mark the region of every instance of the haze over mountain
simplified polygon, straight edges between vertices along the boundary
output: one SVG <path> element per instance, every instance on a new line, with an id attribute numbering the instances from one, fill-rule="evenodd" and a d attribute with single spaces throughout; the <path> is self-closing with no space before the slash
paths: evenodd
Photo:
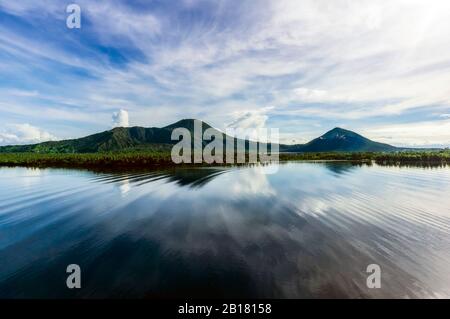
<path id="1" fill-rule="evenodd" d="M 170 150 L 173 144 L 179 143 L 170 139 L 173 130 L 180 127 L 188 129 L 194 137 L 194 119 L 184 119 L 162 128 L 153 127 L 149 128 L 139 127 L 118 127 L 110 130 L 87 136 L 82 138 L 58 141 L 52 141 L 28 145 L 13 145 L 0 147 L 0 152 L 27 152 L 50 153 L 88 153 L 133 150 L 139 149 L 158 150 Z M 399 150 L 396 147 L 386 144 L 376 142 L 366 138 L 354 132 L 340 128 L 334 128 L 323 135 L 305 144 L 288 145 L 284 144 L 278 145 L 281 152 L 325 152 L 344 151 L 348 152 L 377 151 L 390 151 Z M 212 127 L 206 123 L 203 122 L 202 131 Z M 222 134 L 225 140 L 226 135 L 218 130 L 216 130 L 217 134 Z M 202 141 L 203 145 L 209 144 L 209 141 Z"/>

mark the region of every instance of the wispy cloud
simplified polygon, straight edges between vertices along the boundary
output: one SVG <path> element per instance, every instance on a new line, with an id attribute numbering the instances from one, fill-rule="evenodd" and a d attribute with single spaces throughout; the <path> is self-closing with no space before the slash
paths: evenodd
<path id="1" fill-rule="evenodd" d="M 133 124 L 149 126 L 164 124 L 182 117 L 198 117 L 222 128 L 228 123 L 241 126 L 276 125 L 290 138 L 295 135 L 294 128 L 298 128 L 299 140 L 316 133 L 319 122 L 322 130 L 344 123 L 350 128 L 374 128 L 417 124 L 420 129 L 430 129 L 418 123 L 441 123 L 443 117 L 432 114 L 448 114 L 450 110 L 450 37 L 449 2 L 445 0 L 424 1 L 420 0 L 346 1 L 303 0 L 257 1 L 176 1 L 158 2 L 96 1 L 80 0 L 83 22 L 81 30 L 70 30 L 65 27 L 65 1 L 31 1 L 25 0 L 20 2 L 0 1 L 0 12 L 3 23 L 0 29 L 0 68 L 4 77 L 0 82 L 0 124 L 29 121 L 26 109 L 35 122 L 41 109 L 54 114 L 73 113 L 76 121 L 84 121 L 86 134 L 105 128 L 108 117 L 119 108 L 126 108 L 132 116 Z M 424 144 L 445 139 L 442 130 L 412 133 L 406 142 Z M 44 125 L 56 125 L 60 119 L 55 115 L 41 119 Z M 67 132 L 56 132 L 60 137 Z"/>

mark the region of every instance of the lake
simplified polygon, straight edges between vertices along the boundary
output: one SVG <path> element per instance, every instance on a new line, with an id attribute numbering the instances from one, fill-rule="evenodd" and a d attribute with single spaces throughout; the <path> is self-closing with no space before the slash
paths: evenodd
<path id="1" fill-rule="evenodd" d="M 103 172 L 61 169 L 0 168 L 0 298 L 107 298 L 240 297 L 269 298 L 450 298 L 450 168 L 391 167 L 334 162 L 318 163 L 282 163 L 275 174 L 266 174 L 268 167 L 212 168 L 177 169 L 157 171 Z M 81 269 L 81 289 L 68 289 L 66 285 L 66 266 L 77 263 Z M 381 270 L 381 288 L 368 289 L 366 268 L 371 264 L 378 264 Z"/>

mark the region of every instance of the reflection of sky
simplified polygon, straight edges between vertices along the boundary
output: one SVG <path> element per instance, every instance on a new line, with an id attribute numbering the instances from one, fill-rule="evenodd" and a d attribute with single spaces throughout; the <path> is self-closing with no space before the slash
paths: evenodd
<path id="1" fill-rule="evenodd" d="M 131 187 L 128 179 L 123 180 L 125 181 L 120 182 L 120 184 L 119 188 L 122 195 L 124 196 L 130 191 Z"/>
<path id="2" fill-rule="evenodd" d="M 93 296 L 105 296 L 116 290 L 127 291 L 133 296 L 164 291 L 192 291 L 194 286 L 206 293 L 212 293 L 201 285 L 208 281 L 232 295 L 290 297 L 357 297 L 450 296 L 448 266 L 450 262 L 450 200 L 445 196 L 450 190 L 450 169 L 424 169 L 354 166 L 342 163 L 330 164 L 292 164 L 281 165 L 277 174 L 263 175 L 260 167 L 243 168 L 115 174 L 104 174 L 59 170 L 42 170 L 33 188 L 26 188 L 22 182 L 31 176 L 28 169 L 0 169 L 0 258 L 10 262 L 0 265 L 0 291 L 13 295 L 30 290 L 42 280 L 49 280 L 47 294 L 64 294 L 52 280 L 52 274 L 67 261 L 75 259 L 96 275 L 89 289 Z M 383 271 L 383 290 L 366 290 L 364 268 L 372 262 L 380 264 Z M 28 271 L 28 282 L 10 276 L 17 271 Z M 177 282 L 170 282 L 169 278 L 177 278 Z M 116 278 L 113 282 L 106 281 L 110 277 Z"/>
<path id="3" fill-rule="evenodd" d="M 201 191 L 207 196 L 212 198 L 219 197 L 226 200 L 233 199 L 237 199 L 249 196 L 259 197 L 264 196 L 272 196 L 276 195 L 276 191 L 269 182 L 268 175 L 262 172 L 263 168 L 259 167 L 253 167 L 255 168 L 233 169 L 231 170 L 219 178 L 216 179 L 207 185 L 208 189 L 208 192 Z"/>

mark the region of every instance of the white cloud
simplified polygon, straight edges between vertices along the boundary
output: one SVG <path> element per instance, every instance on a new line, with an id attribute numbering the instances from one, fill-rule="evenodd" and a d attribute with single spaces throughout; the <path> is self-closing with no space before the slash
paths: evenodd
<path id="1" fill-rule="evenodd" d="M 294 102 L 307 102 L 322 103 L 302 113 L 320 117 L 358 119 L 390 114 L 399 114 L 418 107 L 433 107 L 449 104 L 449 90 L 450 74 L 442 52 L 450 52 L 448 41 L 450 24 L 446 16 L 448 2 L 441 0 L 431 2 L 415 1 L 364 1 L 353 3 L 344 0 L 332 1 L 286 1 L 267 2 L 262 11 L 255 9 L 252 15 L 241 16 L 227 32 L 219 32 L 206 28 L 195 29 L 176 45 L 168 47 L 163 46 L 154 52 L 156 64 L 147 69 L 156 79 L 181 95 L 198 100 L 207 99 L 212 96 L 227 99 L 238 93 L 245 94 L 247 99 L 257 100 L 256 94 L 269 95 L 274 92 L 272 79 L 287 75 L 294 78 L 293 82 L 284 82 L 279 94 L 272 94 L 273 100 L 269 103 L 282 106 Z M 338 108 L 329 110 L 328 103 L 346 102 Z M 263 115 L 249 116 L 252 121 L 263 122 Z M 295 110 L 298 104 L 286 108 Z M 173 73 L 175 68 L 181 73 Z M 265 82 L 257 82 L 263 77 Z M 442 64 L 441 68 L 435 66 Z"/>
<path id="2" fill-rule="evenodd" d="M 270 141 L 273 136 L 271 136 L 272 132 L 266 131 L 265 130 L 261 131 L 260 129 L 269 129 L 266 124 L 269 117 L 268 113 L 275 108 L 271 106 L 259 109 L 234 112 L 234 120 L 229 124 L 227 126 L 228 129 L 234 129 L 226 132 L 229 134 L 241 138 L 248 138 L 252 140 L 267 141 L 267 137 Z M 266 136 L 265 137 L 264 133 L 265 132 L 270 135 Z"/>
<path id="3" fill-rule="evenodd" d="M 27 144 L 38 143 L 48 141 L 56 140 L 57 138 L 51 134 L 37 127 L 31 125 L 27 123 L 23 124 L 11 124 L 7 125 L 7 129 L 0 133 L 0 144 L 4 145 L 17 144 Z"/>
<path id="4" fill-rule="evenodd" d="M 107 106 L 132 110 L 138 124 L 168 122 L 183 117 L 199 117 L 204 120 L 244 127 L 259 127 L 265 125 L 271 114 L 263 109 L 265 105 L 277 105 L 277 115 L 307 116 L 320 120 L 338 119 L 361 120 L 384 116 L 389 124 L 395 123 L 393 117 L 420 108 L 433 112 L 447 112 L 450 104 L 450 41 L 449 0 L 359 0 L 290 0 L 268 1 L 211 2 L 204 8 L 206 13 L 191 19 L 180 19 L 176 8 L 156 10 L 131 10 L 122 2 L 88 1 L 80 0 L 80 5 L 90 21 L 93 33 L 102 44 L 120 48 L 125 45 L 137 50 L 145 57 L 138 62 L 131 60 L 120 70 L 109 64 L 107 57 L 96 52 L 92 59 L 81 59 L 76 50 L 64 50 L 55 43 L 35 39 L 8 29 L 6 25 L 0 28 L 0 48 L 12 56 L 28 59 L 28 63 L 15 63 L 12 67 L 26 75 L 22 68 L 41 64 L 41 59 L 50 59 L 85 70 L 96 76 L 96 81 L 60 81 L 78 86 L 65 96 L 77 106 L 72 116 L 86 123 L 100 120 L 105 124 L 112 111 L 103 109 L 102 117 L 90 115 Z M 42 22 L 34 17 L 46 12 L 61 20 L 61 5 L 49 0 L 41 2 L 25 0 L 20 2 L 0 1 L 0 6 L 8 12 L 26 17 L 32 23 Z M 24 118 L 41 115 L 41 109 L 24 100 L 18 109 Z M 128 121 L 120 110 L 113 119 L 115 126 L 128 126 Z M 2 94 L 0 98 L 0 111 L 10 112 L 11 101 Z M 58 100 L 51 111 L 42 113 L 46 117 L 63 112 L 71 117 L 71 112 L 60 109 Z M 243 111 L 234 112 L 237 108 L 224 105 L 256 105 L 251 109 L 242 106 Z M 194 0 L 184 0 L 190 9 L 203 2 Z M 33 97 L 33 90 L 28 93 L 18 93 L 22 98 Z M 38 95 L 50 94 L 37 86 Z M 417 131 L 417 142 L 425 134 Z M 34 73 L 28 69 L 28 82 Z M 308 107 L 304 103 L 315 103 Z M 264 111 L 258 111 L 258 104 Z"/>
<path id="5" fill-rule="evenodd" d="M 359 132 L 365 136 L 374 140 L 387 143 L 398 146 L 419 147 L 450 147 L 450 120 L 442 120 L 438 121 L 425 121 L 413 123 L 376 126 L 370 128 L 358 130 Z"/>
<path id="6" fill-rule="evenodd" d="M 266 122 L 268 118 L 267 113 L 275 107 L 267 107 L 255 110 L 235 112 L 235 118 L 228 126 L 229 128 L 240 129 L 255 129 L 262 128 L 266 127 Z"/>
<path id="7" fill-rule="evenodd" d="M 129 125 L 129 118 L 128 111 L 121 109 L 118 111 L 113 113 L 112 118 L 113 123 L 113 127 L 128 127 Z"/>
<path id="8" fill-rule="evenodd" d="M 341 102 L 350 103 L 355 99 L 349 95 L 341 95 L 325 90 L 313 88 L 300 87 L 291 90 L 285 91 L 275 92 L 274 94 L 279 102 L 284 103 L 290 103 L 294 102 L 301 103 L 303 102 L 308 103 L 328 103 Z"/>
<path id="9" fill-rule="evenodd" d="M 120 40 L 128 39 L 137 44 L 145 39 L 149 40 L 155 35 L 159 33 L 161 29 L 161 23 L 155 15 L 148 13 L 138 13 L 135 11 L 129 10 L 123 5 L 117 2 L 105 1 L 87 1 L 81 1 L 81 7 L 88 16 L 92 23 L 95 31 L 103 42 L 117 44 L 118 39 Z"/>
<path id="10" fill-rule="evenodd" d="M 57 1 L 49 0 L 34 1 L 32 0 L 12 1 L 2 0 L 0 3 L 0 8 L 10 14 L 19 15 L 23 15 L 27 14 L 31 15 L 35 15 L 39 13 L 50 13 L 56 15 L 60 9 L 66 7 L 62 5 L 57 3 Z"/>

